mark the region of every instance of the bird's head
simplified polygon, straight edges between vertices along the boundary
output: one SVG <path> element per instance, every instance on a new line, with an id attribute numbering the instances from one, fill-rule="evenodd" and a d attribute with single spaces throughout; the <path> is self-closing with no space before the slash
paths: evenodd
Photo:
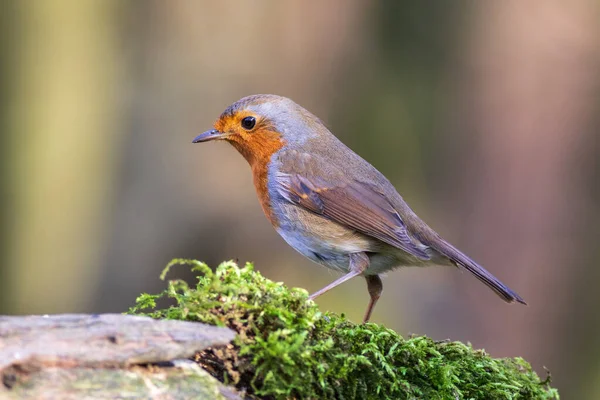
<path id="1" fill-rule="evenodd" d="M 231 105 L 222 113 L 214 125 L 214 129 L 205 132 L 196 137 L 192 142 L 196 143 L 217 140 L 225 140 L 229 142 L 252 164 L 258 160 L 264 160 L 287 144 L 301 144 L 312 138 L 317 137 L 325 128 L 318 118 L 288 98 L 272 95 L 260 94 L 242 98 Z"/>

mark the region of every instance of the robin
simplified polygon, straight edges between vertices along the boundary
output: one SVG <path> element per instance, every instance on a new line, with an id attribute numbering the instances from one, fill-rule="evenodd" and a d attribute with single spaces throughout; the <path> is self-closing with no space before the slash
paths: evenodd
<path id="1" fill-rule="evenodd" d="M 214 129 L 205 132 L 194 138 L 193 143 L 221 140 L 229 142 L 241 153 L 250 165 L 257 194 L 264 213 L 276 230 L 290 246 L 309 259 L 321 265 L 343 273 L 341 277 L 309 297 L 313 299 L 352 278 L 361 275 L 366 279 L 370 299 L 364 318 L 367 323 L 383 289 L 380 274 L 399 267 L 410 266 L 451 265 L 466 269 L 507 302 L 526 303 L 521 297 L 486 270 L 442 238 L 415 214 L 384 175 L 336 138 L 318 118 L 288 98 L 274 95 L 259 94 L 245 97 L 229 106 L 214 124 Z"/>

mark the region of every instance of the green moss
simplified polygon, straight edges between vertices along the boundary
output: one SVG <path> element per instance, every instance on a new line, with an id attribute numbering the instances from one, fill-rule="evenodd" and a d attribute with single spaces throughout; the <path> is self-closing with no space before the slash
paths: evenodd
<path id="1" fill-rule="evenodd" d="M 162 279 L 173 264 L 187 264 L 200 274 L 194 288 L 181 280 L 169 281 L 167 289 L 156 295 L 142 294 L 129 312 L 160 318 L 191 320 L 232 328 L 239 333 L 232 346 L 206 351 L 198 355 L 196 360 L 218 378 L 260 398 L 288 399 L 558 399 L 558 392 L 549 386 L 549 379 L 542 382 L 524 359 L 493 359 L 484 352 L 458 342 L 436 342 L 426 337 L 403 338 L 394 331 L 373 323 L 357 325 L 338 315 L 320 312 L 303 289 L 288 289 L 281 283 L 272 282 L 256 272 L 249 263 L 242 269 L 232 262 L 223 263 L 214 272 L 204 263 L 188 260 L 174 260 L 166 267 Z M 157 308 L 156 300 L 170 297 L 177 303 L 171 307 Z"/>

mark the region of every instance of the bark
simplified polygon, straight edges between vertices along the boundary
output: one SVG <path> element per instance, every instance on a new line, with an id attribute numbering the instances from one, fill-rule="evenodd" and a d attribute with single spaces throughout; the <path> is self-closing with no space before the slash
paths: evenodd
<path id="1" fill-rule="evenodd" d="M 3 384 L 0 388 L 0 398 L 70 399 L 91 398 L 140 398 L 163 399 L 170 398 L 235 399 L 241 398 L 230 389 L 223 386 L 189 358 L 199 351 L 211 346 L 226 345 L 235 337 L 231 330 L 192 322 L 164 320 L 156 320 L 146 317 L 112 314 L 97 315 L 65 314 L 48 316 L 0 316 L 0 377 Z"/>

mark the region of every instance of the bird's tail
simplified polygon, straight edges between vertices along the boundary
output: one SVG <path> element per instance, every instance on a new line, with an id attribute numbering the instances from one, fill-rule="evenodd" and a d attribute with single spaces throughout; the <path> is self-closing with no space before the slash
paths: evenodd
<path id="1" fill-rule="evenodd" d="M 527 304 L 519 295 L 503 283 L 484 268 L 472 260 L 453 246 L 443 240 L 440 240 L 435 247 L 437 251 L 441 253 L 457 266 L 466 269 L 499 295 L 504 300 L 509 303 L 516 302 L 523 304 Z"/>

